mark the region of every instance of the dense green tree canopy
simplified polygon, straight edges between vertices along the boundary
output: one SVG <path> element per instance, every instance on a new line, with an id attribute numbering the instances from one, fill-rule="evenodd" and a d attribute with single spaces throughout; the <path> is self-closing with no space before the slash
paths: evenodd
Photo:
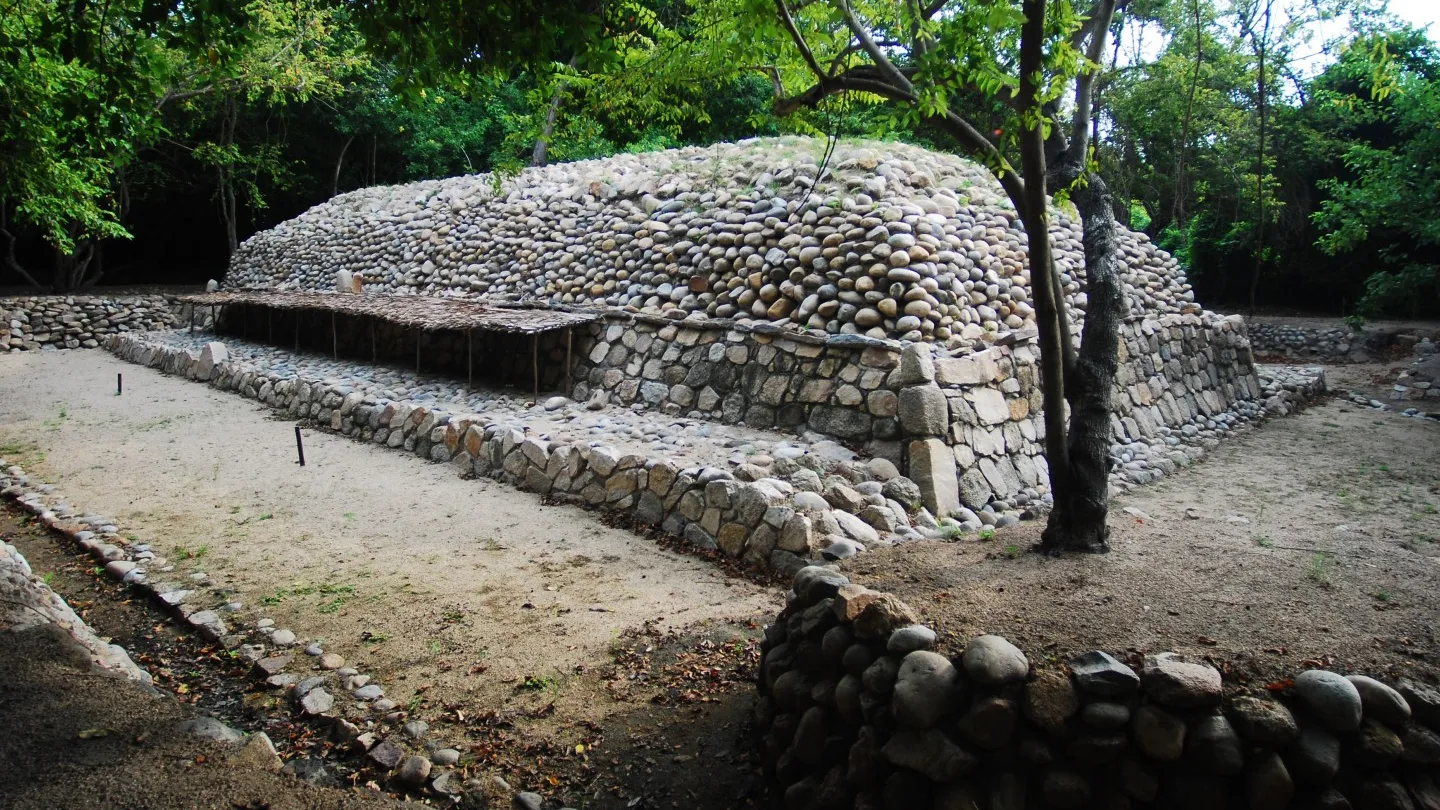
<path id="1" fill-rule="evenodd" d="M 861 86 L 810 105 L 798 103 L 815 78 L 769 0 L 565 0 L 555 3 L 286 2 L 194 3 L 136 0 L 97 5 L 5 0 L 0 22 L 0 279 L 67 289 L 92 281 L 195 279 L 217 274 L 234 241 L 335 193 L 363 185 L 492 170 L 516 171 L 538 157 L 558 161 L 786 131 L 899 138 L 950 151 L 963 148 L 943 116 L 959 111 L 1014 169 L 1021 120 L 1006 95 L 1016 93 L 1020 2 L 948 2 L 922 23 L 909 3 L 856 3 L 851 7 L 919 89 L 917 104 L 892 104 Z M 1379 14 L 1380 0 L 1131 0 L 1116 11 L 1114 46 L 1100 61 L 1093 156 L 1117 194 L 1117 216 L 1178 253 L 1208 302 L 1244 304 L 1257 267 L 1259 303 L 1372 314 L 1436 313 L 1435 177 L 1437 56 L 1433 42 Z M 825 70 L 864 62 L 837 2 L 793 3 L 794 18 Z M 1060 99 L 1079 54 L 1055 46 L 1087 9 L 1051 3 L 1043 96 Z M 1323 29 L 1337 41 L 1320 42 L 1317 16 L 1339 19 Z M 917 33 L 935 44 L 916 53 Z M 1303 61 L 1324 46 L 1333 56 Z"/>

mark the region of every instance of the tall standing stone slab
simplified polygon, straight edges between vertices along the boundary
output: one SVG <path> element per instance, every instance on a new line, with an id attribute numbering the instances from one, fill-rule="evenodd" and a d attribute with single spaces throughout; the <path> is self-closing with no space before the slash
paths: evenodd
<path id="1" fill-rule="evenodd" d="M 199 359 L 194 368 L 196 380 L 207 381 L 213 376 L 215 368 L 228 360 L 228 350 L 224 343 L 213 341 L 206 343 L 201 352 Z"/>
<path id="2" fill-rule="evenodd" d="M 949 405 L 943 392 L 938 386 L 931 384 L 920 384 L 903 389 L 899 396 L 899 416 L 902 428 L 911 436 L 938 436 L 943 434 L 949 429 Z"/>
<path id="3" fill-rule="evenodd" d="M 937 518 L 957 512 L 961 507 L 958 482 L 953 453 L 943 440 L 932 438 L 911 441 L 908 447 L 908 476 L 920 489 L 922 504 Z"/>

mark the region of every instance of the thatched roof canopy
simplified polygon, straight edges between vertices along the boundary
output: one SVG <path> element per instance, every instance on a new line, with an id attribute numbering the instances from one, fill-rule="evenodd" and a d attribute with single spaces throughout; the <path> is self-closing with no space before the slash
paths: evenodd
<path id="1" fill-rule="evenodd" d="M 257 291 L 223 291 L 179 296 L 181 302 L 202 306 L 246 305 L 286 310 L 312 310 L 342 315 L 371 317 L 408 328 L 424 330 L 480 330 L 530 335 L 577 326 L 598 319 L 598 314 L 541 308 L 507 307 L 476 301 L 413 295 L 383 295 L 305 292 Z"/>

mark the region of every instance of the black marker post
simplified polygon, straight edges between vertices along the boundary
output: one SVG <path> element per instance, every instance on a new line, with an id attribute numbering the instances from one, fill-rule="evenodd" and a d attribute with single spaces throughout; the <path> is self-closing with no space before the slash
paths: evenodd
<path id="1" fill-rule="evenodd" d="M 299 466 L 305 466 L 305 460 L 302 435 L 300 425 L 295 425 L 295 435 Z"/>

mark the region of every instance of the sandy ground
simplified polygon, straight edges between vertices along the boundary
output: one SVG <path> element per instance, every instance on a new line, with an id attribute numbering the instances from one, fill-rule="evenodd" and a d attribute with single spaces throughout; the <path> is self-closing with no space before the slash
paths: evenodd
<path id="1" fill-rule="evenodd" d="M 646 625 L 660 633 L 774 613 L 781 605 L 776 591 L 725 576 L 711 563 L 673 553 L 576 507 L 542 506 L 537 497 L 488 480 L 461 480 L 453 469 L 320 432 L 306 432 L 306 467 L 295 465 L 293 426 L 243 399 L 116 360 L 100 351 L 0 356 L 0 451 L 57 487 L 80 508 L 116 517 L 124 530 L 178 564 L 181 573 L 205 571 L 245 605 L 238 618 L 269 616 L 304 639 L 316 639 L 377 679 L 402 706 L 421 700 L 488 706 L 509 702 L 556 702 L 570 718 L 604 710 L 576 674 L 605 660 L 624 629 Z M 124 373 L 124 396 L 115 396 L 115 373 Z"/>
<path id="2" fill-rule="evenodd" d="M 1022 524 L 985 541 L 956 544 L 913 544 L 864 555 L 847 566 L 852 576 L 874 587 L 895 591 L 960 644 L 982 631 L 1003 634 L 1032 654 L 1064 657 L 1091 649 L 1190 652 L 1230 665 L 1240 678 L 1292 674 L 1309 660 L 1329 658 L 1339 667 L 1390 679 L 1407 675 L 1435 681 L 1440 668 L 1440 425 L 1330 399 L 1290 418 L 1275 419 L 1224 443 L 1203 462 L 1122 497 L 1112 506 L 1113 550 L 1107 555 L 1050 559 L 1026 552 L 1038 537 L 1039 525 Z"/>

